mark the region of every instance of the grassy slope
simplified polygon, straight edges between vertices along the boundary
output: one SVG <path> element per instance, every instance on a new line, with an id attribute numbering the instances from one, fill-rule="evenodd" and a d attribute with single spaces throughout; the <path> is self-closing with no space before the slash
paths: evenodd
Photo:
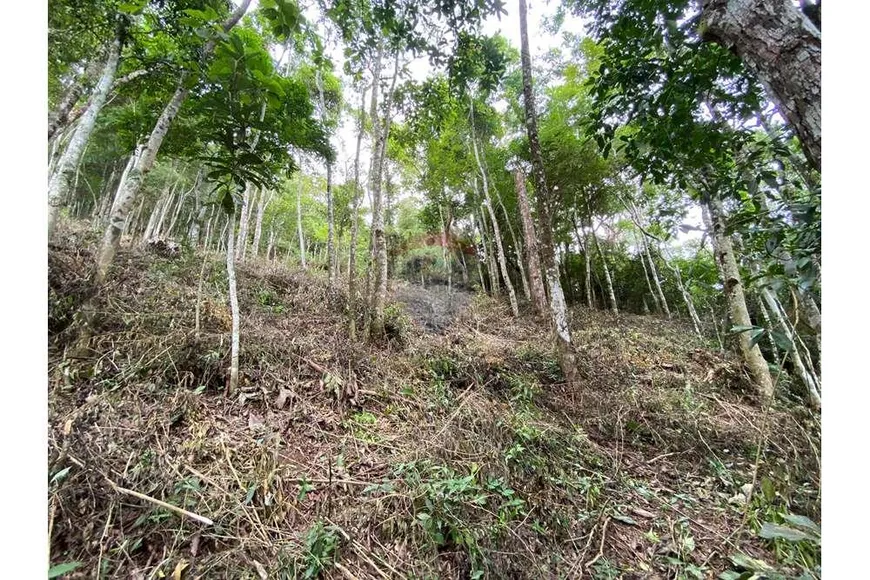
<path id="1" fill-rule="evenodd" d="M 477 297 L 446 333 L 427 334 L 402 314 L 401 304 L 391 308 L 391 340 L 381 345 L 349 344 L 343 317 L 344 297 L 330 294 L 322 276 L 257 262 L 238 265 L 242 319 L 242 393 L 231 401 L 224 394 L 224 369 L 228 366 L 229 318 L 222 256 L 208 256 L 202 304 L 202 335 L 194 337 L 194 309 L 202 255 L 169 259 L 123 250 L 102 303 L 91 357 L 76 359 L 65 356 L 75 331 L 73 313 L 89 289 L 83 277 L 93 258 L 94 238 L 81 230 L 50 250 L 49 468 L 52 474 L 70 468 L 50 485 L 51 563 L 81 561 L 80 577 L 146 578 L 183 571 L 184 578 L 289 578 L 321 575 L 327 578 L 521 578 L 712 577 L 734 567 L 728 556 L 741 552 L 793 572 L 818 557 L 811 545 L 759 540 L 757 526 L 791 511 L 819 521 L 817 423 L 800 410 L 779 405 L 765 417 L 751 399 L 740 366 L 699 342 L 685 326 L 652 318 L 577 310 L 572 315 L 582 382 L 571 389 L 562 383 L 544 324 L 526 315 L 515 322 L 504 305 Z M 215 520 L 209 527 L 112 489 L 107 480 Z M 757 460 L 760 467 L 749 508 L 742 503 Z"/>

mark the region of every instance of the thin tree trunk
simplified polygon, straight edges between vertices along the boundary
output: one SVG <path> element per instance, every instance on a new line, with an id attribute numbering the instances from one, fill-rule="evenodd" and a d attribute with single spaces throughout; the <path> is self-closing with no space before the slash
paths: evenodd
<path id="1" fill-rule="evenodd" d="M 360 186 L 360 154 L 365 124 L 365 105 L 366 87 L 361 92 L 361 102 L 358 126 L 357 141 L 354 162 L 354 193 L 348 267 L 348 298 L 349 320 L 349 337 L 351 341 L 356 341 L 357 297 L 356 283 L 357 275 L 356 253 L 358 242 L 358 227 L 360 216 L 360 205 L 363 197 Z M 372 91 L 377 92 L 376 83 Z"/>
<path id="2" fill-rule="evenodd" d="M 469 278 L 467 266 L 465 258 L 465 253 L 461 247 L 459 250 L 460 261 L 462 268 L 462 275 L 463 287 L 468 287 L 469 282 Z"/>
<path id="3" fill-rule="evenodd" d="M 487 258 L 487 269 L 490 281 L 490 295 L 494 297 L 500 294 L 499 276 L 494 253 L 492 250 L 492 245 L 489 239 L 490 235 L 482 212 L 477 214 L 481 238 Z"/>
<path id="4" fill-rule="evenodd" d="M 819 386 L 816 379 L 803 363 L 804 356 L 799 349 L 791 328 L 784 318 L 778 300 L 769 286 L 762 282 L 760 289 L 760 294 L 772 313 L 773 317 L 790 346 L 791 361 L 798 376 L 807 389 L 812 407 L 817 410 L 821 409 L 821 397 L 819 391 Z"/>
<path id="5" fill-rule="evenodd" d="M 661 280 L 650 250 L 648 241 L 645 239 L 645 235 L 642 234 L 644 248 L 649 266 L 652 279 L 654 283 L 658 299 L 664 312 L 669 320 L 671 317 L 671 313 L 665 296 L 663 290 Z"/>
<path id="6" fill-rule="evenodd" d="M 231 358 L 230 373 L 227 391 L 228 396 L 233 396 L 238 386 L 239 362 L 240 320 L 234 263 L 235 255 L 234 247 L 235 233 L 232 224 L 232 215 L 228 215 L 228 226 L 226 254 L 226 263 L 228 278 L 229 295 L 232 319 L 231 344 Z"/>
<path id="7" fill-rule="evenodd" d="M 334 236 L 334 206 L 332 186 L 332 162 L 326 159 L 326 186 L 327 208 L 327 223 L 328 229 L 327 242 L 328 264 L 328 281 L 330 288 L 335 289 L 337 260 Z M 319 67 L 316 72 L 316 84 L 318 89 L 321 113 L 321 123 L 325 125 L 327 120 L 327 113 L 323 88 L 322 75 Z"/>
<path id="8" fill-rule="evenodd" d="M 99 61 L 93 61 L 86 66 L 82 74 L 80 75 L 71 83 L 57 107 L 50 115 L 48 126 L 48 141 L 50 142 L 54 136 L 68 127 L 70 122 L 69 114 L 80 98 L 89 82 L 89 80 L 97 75 L 99 71 Z"/>
<path id="9" fill-rule="evenodd" d="M 759 79 L 780 111 L 796 132 L 808 161 L 817 170 L 821 170 L 821 35 L 819 30 L 803 12 L 790 0 L 702 0 L 701 25 L 704 40 L 716 42 L 732 50 Z"/>
<path id="10" fill-rule="evenodd" d="M 496 246 L 497 253 L 497 257 L 504 283 L 507 290 L 512 313 L 515 318 L 519 315 L 517 300 L 513 285 L 510 279 L 499 227 L 489 192 L 489 185 L 486 173 L 481 160 L 477 145 L 477 140 L 474 125 L 474 114 L 473 101 L 469 94 L 469 99 L 471 115 L 471 135 L 472 147 L 479 171 L 481 176 L 484 199 L 484 205 L 489 215 L 493 230 L 493 234 Z"/>
<path id="11" fill-rule="evenodd" d="M 537 236 L 532 218 L 525 185 L 525 177 L 520 169 L 514 169 L 514 176 L 515 185 L 523 228 L 523 234 L 525 241 L 524 247 L 531 295 L 533 304 L 538 315 L 544 315 L 548 310 L 544 286 L 541 274 Z"/>
<path id="12" fill-rule="evenodd" d="M 302 210 L 301 203 L 302 187 L 301 183 L 297 189 L 297 229 L 301 264 L 303 269 L 307 269 L 306 252 L 302 223 Z"/>
<path id="13" fill-rule="evenodd" d="M 261 191 L 261 193 L 257 211 L 254 236 L 252 246 L 254 257 L 257 257 L 259 253 L 259 249 L 262 233 L 262 224 L 266 209 L 271 201 L 273 196 L 272 192 Z"/>
<path id="14" fill-rule="evenodd" d="M 618 316 L 618 308 L 616 299 L 610 270 L 608 265 L 606 256 L 602 249 L 599 241 L 592 226 L 590 218 L 590 233 L 593 244 L 602 261 L 602 268 L 604 273 L 607 290 L 611 305 L 611 309 L 614 314 Z"/>
<path id="15" fill-rule="evenodd" d="M 184 206 L 184 203 L 189 195 L 198 187 L 201 174 L 201 172 L 198 172 L 193 185 L 191 189 L 181 194 L 178 201 L 174 212 L 168 227 L 164 235 L 167 237 L 172 237 L 176 224 Z"/>
<path id="16" fill-rule="evenodd" d="M 119 191 L 114 209 L 100 247 L 96 263 L 96 274 L 93 280 L 98 287 L 103 284 L 116 254 L 123 225 L 130 210 L 135 202 L 145 177 L 152 168 L 158 152 L 169 129 L 191 89 L 189 72 L 183 72 L 175 92 L 158 119 L 139 158 L 127 177 L 123 189 Z M 222 28 L 225 33 L 237 24 L 247 10 L 252 0 L 241 0 L 240 5 L 224 23 Z M 212 39 L 207 42 L 202 50 L 200 62 L 205 63 L 213 52 L 218 40 Z"/>
<path id="17" fill-rule="evenodd" d="M 648 289 L 653 298 L 657 313 L 661 313 L 662 311 L 658 295 L 653 288 L 653 287 L 646 261 L 646 253 L 641 245 L 639 241 L 640 250 L 638 254 L 645 276 Z"/>
<path id="18" fill-rule="evenodd" d="M 447 275 L 448 289 L 448 295 L 452 294 L 452 265 L 450 259 L 450 253 L 448 250 L 448 238 L 442 210 L 440 204 L 438 205 L 442 236 L 441 236 L 442 258 L 444 262 Z"/>
<path id="19" fill-rule="evenodd" d="M 683 299 L 697 335 L 703 337 L 701 330 L 701 323 L 693 302 L 691 295 L 686 288 L 682 280 L 682 276 L 678 267 L 670 263 L 669 259 L 664 259 L 664 262 L 673 273 L 679 290 Z"/>
<path id="20" fill-rule="evenodd" d="M 111 44 L 111 47 L 101 77 L 93 92 L 90 105 L 78 125 L 68 145 L 48 186 L 48 235 L 50 239 L 53 234 L 60 208 L 67 202 L 70 186 L 70 181 L 81 160 L 109 91 L 117 70 L 122 46 L 121 37 L 121 30 Z"/>
<path id="21" fill-rule="evenodd" d="M 708 195 L 702 208 L 705 221 L 714 245 L 716 260 L 722 277 L 731 320 L 735 326 L 752 327 L 742 283 L 732 242 L 726 231 L 724 217 L 720 201 Z M 744 331 L 737 334 L 741 353 L 760 395 L 766 401 L 772 400 L 774 387 L 767 364 L 757 344 L 751 344 L 750 332 Z"/>
<path id="22" fill-rule="evenodd" d="M 248 232 L 248 226 L 251 210 L 254 204 L 254 199 L 257 195 L 256 191 L 251 183 L 247 183 L 243 194 L 238 237 L 236 244 L 236 258 L 244 261 L 247 244 Z"/>

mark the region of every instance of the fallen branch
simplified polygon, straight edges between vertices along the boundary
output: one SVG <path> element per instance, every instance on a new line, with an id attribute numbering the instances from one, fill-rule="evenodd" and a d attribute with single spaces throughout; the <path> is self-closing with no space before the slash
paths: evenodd
<path id="1" fill-rule="evenodd" d="M 134 497 L 154 504 L 207 525 L 214 525 L 214 521 L 208 518 L 173 505 L 163 501 L 129 489 L 125 488 L 119 486 L 106 477 L 106 480 L 114 490 L 120 493 Z"/>

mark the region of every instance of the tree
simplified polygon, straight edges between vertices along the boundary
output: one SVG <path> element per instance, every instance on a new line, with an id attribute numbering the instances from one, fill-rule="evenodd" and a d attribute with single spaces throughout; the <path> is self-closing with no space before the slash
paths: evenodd
<path id="1" fill-rule="evenodd" d="M 794 128 L 800 140 L 807 159 L 816 170 L 821 171 L 821 36 L 819 27 L 790 0 L 735 1 L 717 0 L 702 0 L 700 29 L 702 38 L 724 45 L 740 57 L 750 70 L 754 72 L 765 87 L 781 112 Z"/>
<path id="2" fill-rule="evenodd" d="M 526 0 L 519 0 L 523 89 L 526 124 L 537 202 L 542 263 L 550 292 L 550 306 L 562 371 L 569 383 L 574 382 L 576 375 L 575 359 L 573 351 L 565 301 L 555 261 L 550 210 L 550 192 L 547 187 L 545 170 L 538 137 L 528 36 Z"/>

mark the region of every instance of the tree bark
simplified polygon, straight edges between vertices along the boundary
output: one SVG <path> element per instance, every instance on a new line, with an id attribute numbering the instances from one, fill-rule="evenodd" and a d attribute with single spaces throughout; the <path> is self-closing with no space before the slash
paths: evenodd
<path id="1" fill-rule="evenodd" d="M 492 250 L 492 245 L 489 239 L 490 235 L 482 212 L 477 214 L 482 243 L 485 251 L 487 262 L 487 270 L 490 281 L 490 295 L 494 297 L 500 294 L 499 276 L 494 253 Z"/>
<path id="2" fill-rule="evenodd" d="M 576 365 L 568 323 L 567 310 L 555 262 L 550 209 L 550 193 L 546 181 L 545 169 L 539 141 L 532 80 L 531 59 L 529 49 L 526 0 L 519 0 L 519 9 L 521 36 L 521 65 L 522 73 L 525 117 L 538 207 L 539 229 L 543 267 L 550 290 L 550 306 L 562 371 L 568 383 L 573 383 L 576 377 Z"/>
<path id="3" fill-rule="evenodd" d="M 262 224 L 266 210 L 273 197 L 273 192 L 262 191 L 260 195 L 255 224 L 254 239 L 253 237 L 252 248 L 254 257 L 258 256 L 260 243 L 262 234 Z"/>
<path id="4" fill-rule="evenodd" d="M 242 203 L 240 215 L 240 219 L 238 237 L 235 250 L 237 259 L 244 260 L 245 256 L 245 252 L 247 245 L 249 219 L 256 195 L 255 186 L 247 182 L 242 198 Z"/>
<path id="5" fill-rule="evenodd" d="M 66 203 L 70 189 L 70 182 L 81 160 L 109 91 L 117 70 L 122 46 L 121 35 L 120 31 L 112 43 L 99 81 L 93 91 L 91 102 L 79 123 L 62 156 L 48 186 L 48 235 L 50 240 L 53 234 L 60 208 Z"/>
<path id="6" fill-rule="evenodd" d="M 71 83 L 57 107 L 50 115 L 48 126 L 48 141 L 50 142 L 56 134 L 62 131 L 69 125 L 70 121 L 69 115 L 85 90 L 91 79 L 99 72 L 98 61 L 93 61 L 87 65 L 84 71 Z"/>
<path id="7" fill-rule="evenodd" d="M 519 315 L 517 300 L 513 285 L 510 279 L 499 227 L 489 192 L 489 185 L 486 172 L 484 169 L 478 149 L 476 135 L 474 125 L 474 117 L 473 101 L 469 94 L 469 99 L 471 115 L 471 138 L 473 151 L 481 177 L 484 196 L 484 203 L 492 223 L 493 233 L 495 241 L 497 253 L 497 257 L 504 283 L 507 290 L 512 313 L 515 318 Z"/>
<path id="8" fill-rule="evenodd" d="M 533 304 L 537 313 L 542 316 L 546 313 L 548 308 L 542 279 L 537 238 L 530 210 L 525 184 L 525 178 L 521 170 L 514 169 L 514 179 L 523 227 L 523 235 L 525 239 L 525 256 Z"/>
<path id="9" fill-rule="evenodd" d="M 374 260 L 374 285 L 372 293 L 371 332 L 376 337 L 382 336 L 384 331 L 384 309 L 386 301 L 388 271 L 385 226 L 384 204 L 382 186 L 382 177 L 386 154 L 386 146 L 392 117 L 391 112 L 391 106 L 399 69 L 400 51 L 395 54 L 393 77 L 390 89 L 385 104 L 385 112 L 381 130 L 376 133 L 375 148 L 373 159 L 373 170 L 371 178 L 371 186 L 373 207 L 372 226 L 372 236 Z"/>
<path id="10" fill-rule="evenodd" d="M 354 162 L 354 193 L 350 242 L 348 268 L 348 298 L 349 320 L 349 337 L 352 341 L 356 340 L 357 300 L 356 280 L 357 276 L 356 254 L 358 241 L 358 234 L 360 214 L 360 205 L 363 197 L 360 185 L 360 154 L 365 124 L 365 105 L 366 87 L 361 92 L 361 102 L 358 126 L 357 141 Z M 373 91 L 378 91 L 375 85 Z"/>
<path id="11" fill-rule="evenodd" d="M 327 221 L 328 231 L 327 242 L 328 264 L 328 281 L 330 288 L 335 288 L 337 259 L 334 236 L 334 206 L 332 186 L 332 164 L 327 158 L 326 163 L 326 186 L 327 208 Z M 322 75 L 319 67 L 316 72 L 316 84 L 318 89 L 321 113 L 321 121 L 325 126 L 327 119 L 327 113 L 323 88 Z"/>
<path id="12" fill-rule="evenodd" d="M 100 286 L 104 282 L 118 249 L 122 228 L 128 214 L 136 199 L 146 175 L 150 172 L 162 143 L 190 90 L 189 82 L 190 74 L 185 71 L 181 76 L 175 92 L 158 119 L 139 158 L 127 177 L 123 189 L 119 191 L 110 221 L 100 246 L 96 264 L 95 285 Z M 242 0 L 237 8 L 223 24 L 222 28 L 225 33 L 232 29 L 239 21 L 247 10 L 252 0 Z M 214 38 L 207 42 L 203 48 L 201 62 L 207 61 L 213 52 L 217 42 Z"/>
<path id="13" fill-rule="evenodd" d="M 302 223 L 302 209 L 301 204 L 302 186 L 301 183 L 297 189 L 296 201 L 297 209 L 297 228 L 299 244 L 300 258 L 301 265 L 303 269 L 307 269 L 306 252 Z"/>
<path id="14" fill-rule="evenodd" d="M 235 235 L 231 213 L 228 218 L 226 257 L 226 262 L 232 321 L 231 342 L 231 360 L 229 380 L 227 387 L 227 396 L 233 396 L 238 386 L 239 364 L 240 319 L 234 263 L 235 255 L 234 247 Z"/>
<path id="15" fill-rule="evenodd" d="M 760 80 L 781 112 L 796 132 L 808 161 L 817 170 L 821 170 L 821 35 L 819 30 L 805 14 L 790 0 L 703 0 L 701 18 L 702 38 L 719 43 L 733 51 Z"/>
<path id="16" fill-rule="evenodd" d="M 614 315 L 618 315 L 618 308 L 611 275 L 607 260 L 596 235 L 590 219 L 590 233 L 593 244 L 602 261 L 602 268 L 604 273 L 607 290 L 611 305 L 611 309 Z"/>
<path id="17" fill-rule="evenodd" d="M 717 264 L 723 281 L 730 318 L 735 326 L 748 327 L 752 326 L 732 241 L 726 232 L 726 226 L 720 201 L 708 194 L 702 207 L 702 213 L 713 242 Z M 765 402 L 772 400 L 774 389 L 767 363 L 757 344 L 751 344 L 750 332 L 744 331 L 737 334 L 738 341 L 742 355 L 760 395 Z"/>
<path id="18" fill-rule="evenodd" d="M 440 203 L 438 207 L 439 211 L 439 217 L 441 225 L 441 237 L 442 257 L 447 275 L 448 289 L 448 295 L 452 294 L 452 265 L 450 259 L 450 253 L 448 250 L 448 237 L 442 209 Z"/>

